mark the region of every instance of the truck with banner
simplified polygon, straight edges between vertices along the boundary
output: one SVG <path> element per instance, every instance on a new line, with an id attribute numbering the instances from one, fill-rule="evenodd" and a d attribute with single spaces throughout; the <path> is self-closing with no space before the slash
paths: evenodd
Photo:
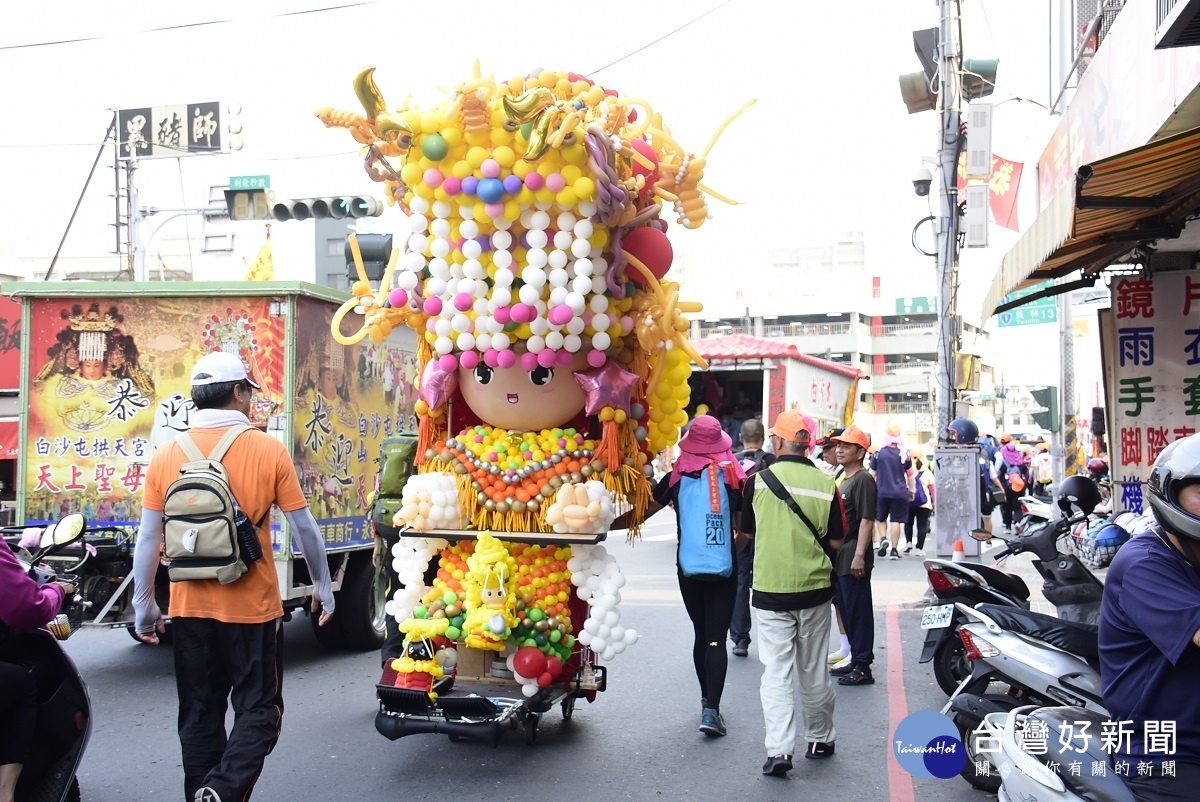
<path id="1" fill-rule="evenodd" d="M 383 340 L 346 346 L 335 342 L 330 331 L 334 315 L 349 295 L 300 282 L 186 283 L 89 283 L 9 284 L 4 291 L 21 302 L 20 391 L 22 400 L 17 475 L 17 520 L 33 525 L 80 511 L 89 521 L 97 554 L 82 591 L 91 603 L 85 624 L 126 627 L 133 621 L 131 560 L 147 466 L 154 450 L 187 428 L 193 406 L 189 396 L 192 364 L 207 352 L 222 351 L 239 355 L 258 389 L 250 416 L 252 424 L 286 444 L 330 556 L 338 607 L 337 627 L 313 628 L 325 645 L 366 648 L 379 644 L 383 634 L 384 588 L 372 525 L 363 512 L 374 490 L 380 444 L 387 436 L 416 429 L 416 361 L 414 332 L 401 327 Z M 297 608 L 312 592 L 304 560 L 297 560 L 285 518 L 275 510 L 272 522 L 274 555 L 285 611 Z M 160 593 L 169 594 L 169 583 L 161 573 Z"/>

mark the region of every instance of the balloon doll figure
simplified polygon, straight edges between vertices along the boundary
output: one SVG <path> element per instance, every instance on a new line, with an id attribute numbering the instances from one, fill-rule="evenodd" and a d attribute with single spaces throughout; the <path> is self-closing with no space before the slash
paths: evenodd
<path id="1" fill-rule="evenodd" d="M 706 196 L 732 202 L 702 185 L 708 153 L 684 150 L 646 100 L 622 95 L 574 72 L 545 71 L 502 79 L 481 75 L 477 62 L 469 78 L 433 105 L 388 107 L 369 67 L 353 79 L 362 113 L 323 107 L 315 113 L 327 127 L 346 129 L 362 146 L 367 171 L 404 215 L 399 241 L 378 288 L 371 285 L 356 255 L 360 279 L 334 319 L 334 338 L 344 344 L 382 341 L 397 326 L 415 329 L 419 351 L 417 473 L 409 478 L 395 524 L 415 537 L 446 538 L 436 579 L 428 588 L 409 582 L 388 605 L 399 621 L 448 598 L 464 599 L 440 611 L 468 647 L 502 651 L 539 649 L 551 668 L 524 684 L 528 695 L 568 670 L 577 636 L 608 660 L 637 638 L 620 626 L 616 605 L 624 578 L 602 546 L 564 545 L 562 535 L 604 537 L 619 510 L 629 510 L 629 537 L 636 538 L 650 499 L 654 455 L 674 444 L 687 420 L 691 363 L 708 367 L 687 341 L 688 313 L 700 312 L 700 305 L 679 300 L 679 283 L 666 279 L 673 259 L 665 210 L 683 230 L 699 227 L 710 217 Z M 396 547 L 413 581 L 421 568 L 410 551 Z M 347 335 L 342 323 L 351 311 L 361 313 L 361 328 Z M 454 532 L 480 532 L 478 543 Z"/>

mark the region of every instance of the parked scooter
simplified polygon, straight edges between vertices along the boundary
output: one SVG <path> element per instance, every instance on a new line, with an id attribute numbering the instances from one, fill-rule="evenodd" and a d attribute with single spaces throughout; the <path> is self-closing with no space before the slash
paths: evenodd
<path id="1" fill-rule="evenodd" d="M 91 706 L 87 688 L 74 663 L 58 642 L 71 634 L 74 608 L 82 603 L 81 597 L 77 594 L 64 600 L 64 609 L 44 629 L 8 629 L 0 634 L 0 660 L 25 667 L 33 674 L 37 688 L 37 716 L 31 757 L 22 770 L 16 789 L 15 800 L 59 801 L 80 800 L 80 791 L 76 774 L 91 732 Z M 46 570 L 45 558 L 68 553 L 72 546 L 81 546 L 87 524 L 81 515 L 74 514 L 43 530 L 37 547 L 29 554 L 16 552 L 19 560 L 39 586 L 59 579 L 78 586 L 79 570 L 88 558 L 88 550 L 80 548 L 79 557 L 72 565 Z"/>
<path id="2" fill-rule="evenodd" d="M 987 714 L 1011 710 L 1023 704 L 1053 705 L 1070 703 L 1105 715 L 1099 667 L 1098 631 L 1096 626 L 1076 623 L 1029 611 L 987 604 L 973 608 L 960 604 L 960 611 L 969 619 L 958 631 L 973 667 L 972 673 L 942 710 L 955 721 L 967 750 L 968 762 L 962 773 L 971 785 L 995 791 L 999 786 L 999 776 L 978 771 L 976 760 L 981 759 L 973 733 Z M 1007 695 L 984 695 L 992 681 L 1009 685 Z"/>
<path id="3" fill-rule="evenodd" d="M 1037 557 L 1032 563 L 1043 579 L 1042 594 L 1056 608 L 1060 619 L 1094 625 L 1098 623 L 1103 585 L 1073 553 L 1065 553 L 1059 549 L 1058 541 L 1070 533 L 1073 525 L 1088 518 L 1100 501 L 1099 491 L 1093 482 L 1083 476 L 1073 476 L 1063 482 L 1058 502 L 1064 517 L 1033 526 L 1009 538 L 992 535 L 984 530 L 974 530 L 972 537 L 985 541 L 995 537 L 1006 544 L 992 559 L 1000 561 L 1011 555 L 1028 552 Z M 937 558 L 924 561 L 930 585 L 941 604 L 924 608 L 921 627 L 927 631 L 920 662 L 934 661 L 934 672 L 940 688 L 949 695 L 971 674 L 971 667 L 961 640 L 954 635 L 966 617 L 954 606 L 960 603 L 970 606 L 983 602 L 1028 610 L 1029 589 L 1019 577 L 978 563 L 957 563 Z"/>
<path id="4" fill-rule="evenodd" d="M 1000 802 L 1035 800 L 1039 802 L 1082 802 L 1086 800 L 1103 800 L 1107 802 L 1135 802 L 1135 797 L 1118 774 L 1107 769 L 1100 773 L 1094 767 L 1109 761 L 1098 736 L 1108 715 L 1075 706 L 1047 707 L 1027 704 L 1011 711 L 989 713 L 984 719 L 983 730 L 989 740 L 990 758 L 1002 783 L 996 790 Z M 1026 744 L 1027 733 L 1043 733 L 1044 739 L 1038 736 L 1036 749 Z M 1078 774 L 1061 768 L 1077 761 L 1082 765 Z M 1089 738 L 1079 736 L 1084 722 L 1088 723 Z M 1060 767 L 1057 772 L 1051 766 L 1052 762 Z"/>

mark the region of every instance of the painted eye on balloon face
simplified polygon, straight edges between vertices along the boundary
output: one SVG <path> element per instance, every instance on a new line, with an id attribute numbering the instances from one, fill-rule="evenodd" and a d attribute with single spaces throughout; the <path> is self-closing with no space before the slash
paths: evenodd
<path id="1" fill-rule="evenodd" d="M 554 373 L 554 369 L 540 365 L 533 370 L 529 372 L 530 382 L 536 386 L 545 386 L 549 384 L 553 377 Z"/>
<path id="2" fill-rule="evenodd" d="M 494 374 L 494 370 L 484 362 L 480 362 L 475 368 L 473 372 L 476 380 L 480 385 L 486 385 L 490 383 Z"/>

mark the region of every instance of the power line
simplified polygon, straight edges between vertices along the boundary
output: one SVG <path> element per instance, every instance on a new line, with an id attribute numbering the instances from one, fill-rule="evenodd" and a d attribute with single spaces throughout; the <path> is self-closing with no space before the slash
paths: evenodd
<path id="1" fill-rule="evenodd" d="M 113 38 L 119 34 L 110 34 L 106 35 L 6 45 L 0 45 L 0 51 L 52 46 L 97 41 Z M 240 22 L 248 18 L 208 20 L 165 26 L 138 31 L 139 35 Z M 268 16 L 277 18 L 335 11 L 376 4 L 379 0 L 363 0 L 363 2 L 348 3 L 339 5 L 277 13 Z"/>
<path id="2" fill-rule="evenodd" d="M 734 0 L 726 0 L 721 4 L 698 16 L 669 32 L 647 44 L 601 67 L 586 74 L 588 78 L 600 72 L 635 55 L 681 31 L 691 25 L 732 2 Z"/>

